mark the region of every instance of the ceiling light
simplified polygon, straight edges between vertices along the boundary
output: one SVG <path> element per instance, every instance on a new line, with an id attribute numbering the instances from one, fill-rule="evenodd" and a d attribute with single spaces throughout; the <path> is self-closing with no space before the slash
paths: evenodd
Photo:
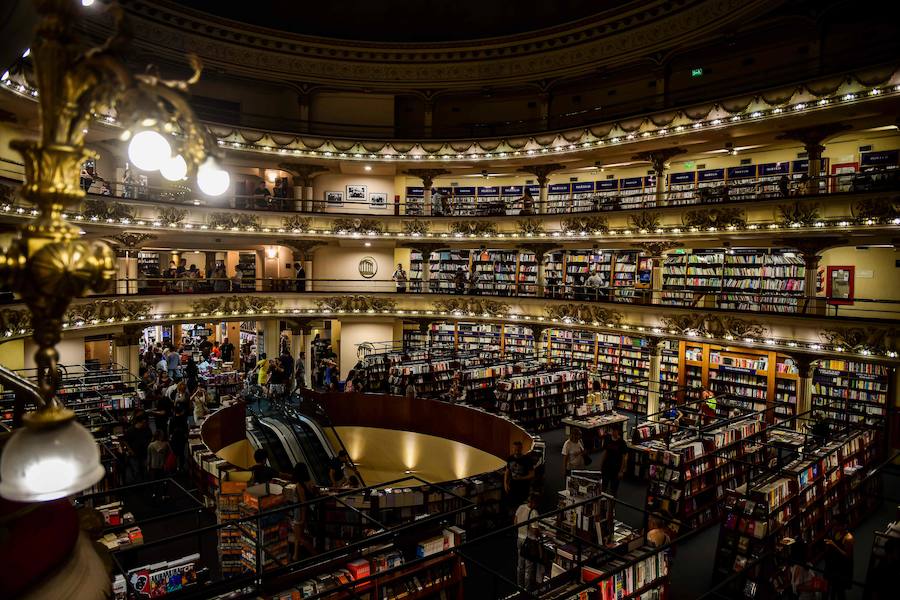
<path id="1" fill-rule="evenodd" d="M 204 194 L 211 196 L 218 196 L 224 193 L 228 188 L 230 184 L 230 176 L 227 171 L 222 170 L 213 158 L 209 157 L 199 168 L 197 174 L 197 182 L 199 187 Z"/>
<path id="2" fill-rule="evenodd" d="M 369 165 L 365 165 L 364 168 L 364 170 L 368 172 L 372 170 L 372 167 Z"/>
<path id="3" fill-rule="evenodd" d="M 365 242 L 364 245 L 366 247 L 371 247 L 371 242 Z"/>

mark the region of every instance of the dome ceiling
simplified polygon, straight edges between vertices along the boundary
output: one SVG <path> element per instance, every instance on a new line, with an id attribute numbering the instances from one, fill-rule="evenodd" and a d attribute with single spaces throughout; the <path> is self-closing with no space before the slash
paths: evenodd
<path id="1" fill-rule="evenodd" d="M 336 39 L 383 43 L 428 43 L 455 42 L 530 33 L 619 10 L 630 4 L 655 4 L 630 0 L 457 0 L 417 0 L 342 0 L 338 2 L 299 2 L 287 0 L 258 0 L 249 5 L 239 2 L 223 2 L 219 0 L 174 0 L 174 4 L 247 25 L 281 31 L 285 33 Z"/>

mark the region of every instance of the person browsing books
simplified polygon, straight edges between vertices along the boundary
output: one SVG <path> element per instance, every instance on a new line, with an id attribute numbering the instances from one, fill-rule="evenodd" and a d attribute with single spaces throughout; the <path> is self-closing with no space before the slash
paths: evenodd
<path id="1" fill-rule="evenodd" d="M 569 438 L 565 441 L 562 448 L 563 462 L 563 470 L 564 476 L 569 474 L 572 469 L 580 469 L 584 467 L 587 454 L 582 442 L 581 435 L 581 430 L 573 427 L 571 430 Z"/>
<path id="2" fill-rule="evenodd" d="M 504 472 L 504 489 L 507 495 L 509 507 L 520 505 L 527 497 L 534 477 L 534 465 L 532 459 L 527 455 L 523 453 L 523 442 L 516 440 L 513 444 L 513 450 L 511 456 L 507 458 L 506 468 Z"/>

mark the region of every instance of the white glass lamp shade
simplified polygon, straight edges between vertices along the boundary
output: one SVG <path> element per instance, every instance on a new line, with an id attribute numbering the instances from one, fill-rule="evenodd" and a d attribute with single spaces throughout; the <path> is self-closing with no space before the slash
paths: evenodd
<path id="1" fill-rule="evenodd" d="M 184 158 L 179 154 L 170 158 L 161 166 L 160 171 L 161 175 L 166 179 L 170 181 L 180 181 L 186 178 L 187 172 L 187 164 Z"/>
<path id="2" fill-rule="evenodd" d="M 199 168 L 197 174 L 197 182 L 200 189 L 203 193 L 209 196 L 218 196 L 224 193 L 228 188 L 230 184 L 230 176 L 228 172 L 220 168 L 213 158 L 209 157 Z"/>
<path id="3" fill-rule="evenodd" d="M 88 430 L 76 421 L 72 420 L 57 426 L 41 428 L 24 427 L 16 430 L 3 448 L 0 458 L 0 496 L 8 500 L 22 502 L 41 502 L 65 497 L 88 488 L 103 478 L 105 470 L 101 463 L 99 449 L 93 437 Z"/>
<path id="4" fill-rule="evenodd" d="M 130 162 L 139 169 L 146 171 L 152 171 L 159 170 L 171 157 L 171 146 L 164 136 L 154 130 L 143 130 L 132 137 L 128 147 L 128 154 Z"/>

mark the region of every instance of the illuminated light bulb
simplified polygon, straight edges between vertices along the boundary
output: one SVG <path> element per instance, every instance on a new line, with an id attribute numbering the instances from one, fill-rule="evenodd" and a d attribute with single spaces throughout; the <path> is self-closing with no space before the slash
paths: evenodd
<path id="1" fill-rule="evenodd" d="M 168 159 L 159 169 L 162 176 L 169 181 L 180 181 L 186 178 L 187 172 L 187 165 L 185 159 L 179 154 Z"/>
<path id="2" fill-rule="evenodd" d="M 218 196 L 224 193 L 228 188 L 230 184 L 230 177 L 227 171 L 222 170 L 213 158 L 209 157 L 199 168 L 197 174 L 197 182 L 200 189 L 203 193 L 209 196 Z"/>
<path id="3" fill-rule="evenodd" d="M 130 162 L 140 170 L 149 171 L 159 170 L 171 156 L 171 148 L 169 142 L 158 132 L 151 130 L 144 130 L 134 135 L 129 143 L 128 154 Z"/>
<path id="4" fill-rule="evenodd" d="M 28 48 L 23 52 L 22 57 L 23 59 L 28 57 L 29 55 L 30 57 L 31 50 L 32 49 Z"/>
<path id="5" fill-rule="evenodd" d="M 94 4 L 94 0 L 81 0 L 81 2 L 82 6 L 87 7 L 89 7 L 93 5 Z"/>

